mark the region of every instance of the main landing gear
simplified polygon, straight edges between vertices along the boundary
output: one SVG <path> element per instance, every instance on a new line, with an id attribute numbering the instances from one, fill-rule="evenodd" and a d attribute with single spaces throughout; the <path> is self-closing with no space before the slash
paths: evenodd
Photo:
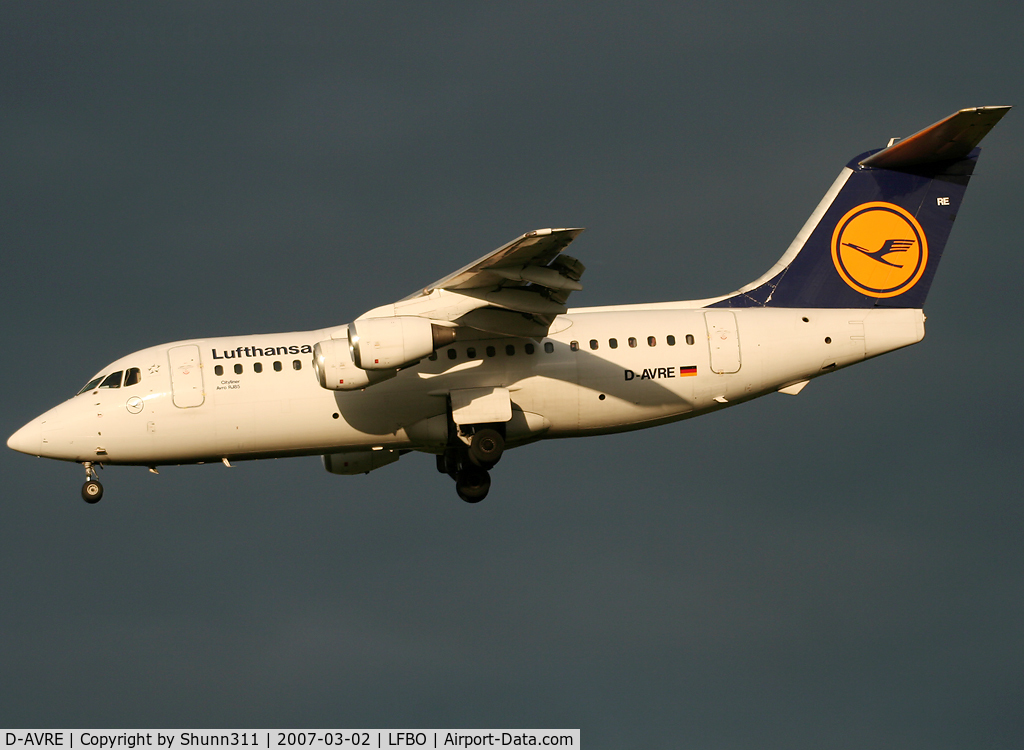
<path id="1" fill-rule="evenodd" d="M 478 503 L 487 496 L 491 483 L 488 470 L 494 466 L 500 459 L 504 449 L 504 438 L 498 430 L 488 427 L 475 429 L 468 446 L 460 439 L 454 440 L 445 450 L 444 454 L 437 456 L 437 468 L 440 473 L 448 474 L 456 483 L 456 491 L 460 498 L 467 503 Z"/>
<path id="2" fill-rule="evenodd" d="M 90 504 L 94 504 L 100 501 L 103 495 L 103 489 L 102 485 L 98 480 L 97 474 L 93 462 L 84 462 L 83 465 L 85 469 L 87 480 L 84 484 L 81 492 L 83 500 Z"/>

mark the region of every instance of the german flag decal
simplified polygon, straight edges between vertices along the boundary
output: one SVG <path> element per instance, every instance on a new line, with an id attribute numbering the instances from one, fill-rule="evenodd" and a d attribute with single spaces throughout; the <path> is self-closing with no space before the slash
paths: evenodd
<path id="1" fill-rule="evenodd" d="M 680 366 L 680 371 L 679 373 L 680 377 L 697 376 L 697 367 L 694 365 L 691 366 Z"/>

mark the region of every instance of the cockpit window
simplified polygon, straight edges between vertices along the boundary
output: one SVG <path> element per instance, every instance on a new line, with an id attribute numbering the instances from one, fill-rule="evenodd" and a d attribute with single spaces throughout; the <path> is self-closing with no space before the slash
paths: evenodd
<path id="1" fill-rule="evenodd" d="M 141 370 L 138 368 L 131 368 L 126 371 L 123 386 L 127 387 L 138 384 L 141 379 Z"/>
<path id="2" fill-rule="evenodd" d="M 79 395 L 95 388 L 100 382 L 103 378 L 103 376 L 100 376 L 88 382 L 76 395 Z"/>
<path id="3" fill-rule="evenodd" d="M 107 376 L 102 382 L 99 387 L 102 388 L 121 388 L 121 383 L 123 371 L 118 371 Z"/>

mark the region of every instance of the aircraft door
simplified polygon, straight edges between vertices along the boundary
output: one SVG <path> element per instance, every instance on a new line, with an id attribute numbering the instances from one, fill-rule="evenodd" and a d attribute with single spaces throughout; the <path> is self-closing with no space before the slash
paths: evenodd
<path id="1" fill-rule="evenodd" d="M 710 366 L 712 371 L 718 374 L 726 374 L 738 372 L 741 366 L 741 362 L 737 322 L 734 312 L 725 310 L 705 311 L 705 316 L 710 354 Z"/>
<path id="2" fill-rule="evenodd" d="M 168 349 L 168 355 L 171 375 L 172 397 L 174 405 L 180 408 L 190 408 L 199 406 L 204 403 L 205 397 L 200 351 L 198 345 L 183 345 Z"/>

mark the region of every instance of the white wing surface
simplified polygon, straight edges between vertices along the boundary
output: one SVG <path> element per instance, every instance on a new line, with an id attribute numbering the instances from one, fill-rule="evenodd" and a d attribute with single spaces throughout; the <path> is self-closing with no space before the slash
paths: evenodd
<path id="1" fill-rule="evenodd" d="M 529 232 L 398 302 L 368 311 L 359 319 L 410 315 L 441 321 L 498 335 L 540 337 L 546 334 L 555 316 L 566 312 L 566 300 L 571 292 L 583 289 L 579 281 L 586 267 L 579 261 L 561 253 L 581 233 L 583 228 L 538 229 Z"/>

